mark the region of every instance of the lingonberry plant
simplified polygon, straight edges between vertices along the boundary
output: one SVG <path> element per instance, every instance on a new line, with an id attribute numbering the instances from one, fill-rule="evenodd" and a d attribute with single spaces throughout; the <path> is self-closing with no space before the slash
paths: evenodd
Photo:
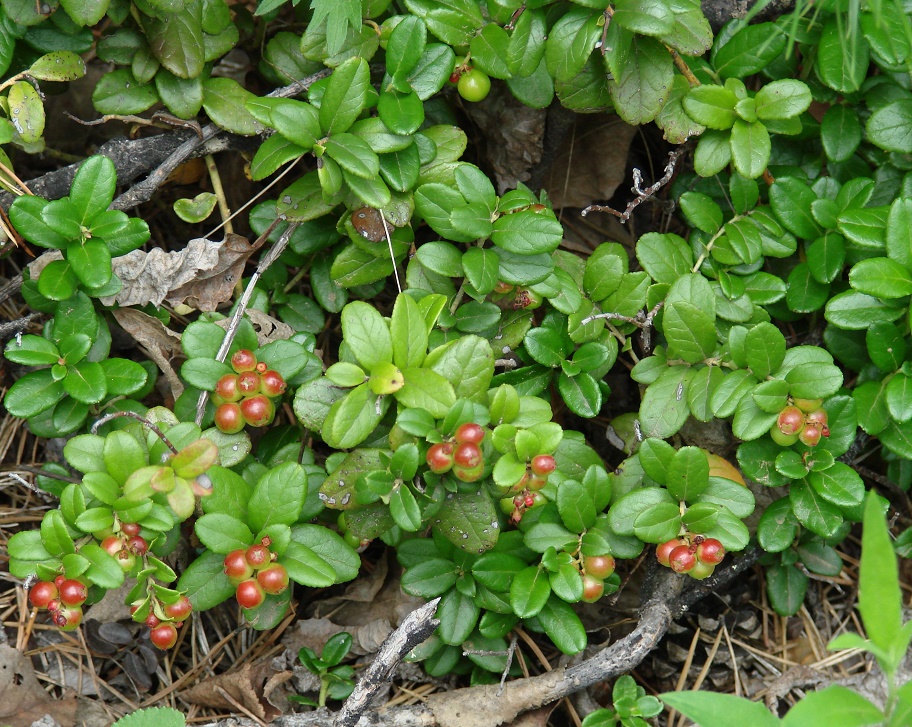
<path id="1" fill-rule="evenodd" d="M 770 605 L 780 615 L 799 611 L 811 575 L 838 576 L 843 566 L 837 547 L 865 512 L 866 484 L 912 485 L 912 347 L 907 314 L 912 293 L 912 162 L 909 21 L 901 6 L 866 2 L 806 4 L 764 23 L 733 19 L 714 32 L 696 1 L 401 0 L 261 0 L 256 10 L 224 2 L 81 2 L 0 4 L 0 181 L 3 236 L 50 251 L 22 267 L 21 296 L 41 318 L 25 318 L 4 350 L 16 376 L 3 403 L 37 437 L 67 437 L 63 465 L 48 463 L 36 483 L 61 499 L 36 529 L 17 532 L 9 541 L 10 573 L 30 583 L 29 602 L 65 630 L 79 628 L 83 609 L 131 578 L 127 602 L 158 648 L 174 648 L 187 617 L 235 598 L 251 627 L 268 630 L 283 620 L 299 587 L 326 588 L 357 578 L 363 554 L 375 540 L 395 550 L 407 594 L 440 599 L 438 632 L 412 653 L 432 675 L 471 669 L 477 682 L 505 670 L 505 660 L 472 654 L 507 652 L 509 633 L 521 625 L 572 655 L 588 645 L 579 605 L 614 593 L 647 547 L 662 566 L 703 582 L 751 545 L 760 547 Z M 169 161 L 135 186 L 136 169 L 115 154 L 84 158 L 58 182 L 27 186 L 13 174 L 44 148 L 48 120 L 39 84 L 75 80 L 86 72 L 79 54 L 109 64 L 93 83 L 92 104 L 106 120 L 135 119 L 154 107 L 154 120 L 194 130 L 181 150 L 223 133 L 227 152 L 244 151 L 257 201 L 236 224 L 259 237 L 243 251 L 201 237 L 156 259 L 148 222 L 124 212 L 148 200 L 172 170 Z M 514 173 L 469 141 L 468 127 L 488 133 L 518 108 L 550 131 L 533 143 L 535 159 L 555 156 L 565 112 L 611 112 L 668 148 L 668 163 L 649 187 L 638 169 L 623 212 L 598 204 L 584 210 L 638 221 L 627 245 L 598 238 L 585 247 L 565 239 L 570 203 L 557 212 L 532 163 Z M 636 724 L 655 714 L 656 704 L 625 681 L 615 686 L 615 712 L 587 719 Z M 212 198 L 175 205 L 182 220 L 201 220 L 218 204 L 224 225 L 231 225 L 225 189 L 210 157 Z M 350 673 L 338 666 L 350 646 L 333 641 L 332 658 L 301 657 L 324 680 L 347 685 Z M 252 59 L 246 87 L 221 59 L 236 47 Z M 653 214 L 661 195 L 676 216 Z M 136 353 L 110 356 L 133 336 Z M 876 453 L 874 470 L 852 466 Z"/>

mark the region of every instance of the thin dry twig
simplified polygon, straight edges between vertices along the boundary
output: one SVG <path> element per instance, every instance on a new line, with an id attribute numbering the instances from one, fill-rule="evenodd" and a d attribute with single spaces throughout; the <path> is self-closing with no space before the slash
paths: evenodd
<path id="1" fill-rule="evenodd" d="M 619 218 L 622 223 L 626 223 L 636 208 L 646 200 L 653 199 L 656 193 L 671 180 L 679 157 L 685 153 L 687 147 L 683 145 L 669 153 L 669 160 L 666 166 L 664 175 L 652 185 L 644 189 L 642 185 L 643 180 L 641 171 L 635 168 L 633 171 L 634 183 L 632 190 L 637 196 L 629 202 L 624 212 L 620 212 L 608 206 L 593 204 L 582 210 L 581 215 L 585 217 L 592 212 L 603 212 L 611 214 Z"/>

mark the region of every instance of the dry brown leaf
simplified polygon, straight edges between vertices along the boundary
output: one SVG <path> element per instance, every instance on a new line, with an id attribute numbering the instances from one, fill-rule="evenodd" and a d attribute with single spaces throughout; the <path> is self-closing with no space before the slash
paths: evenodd
<path id="1" fill-rule="evenodd" d="M 638 128 L 628 125 L 615 116 L 606 114 L 580 116 L 568 134 L 544 180 L 545 188 L 555 209 L 566 207 L 585 207 L 594 202 L 610 200 L 626 175 L 627 160 L 630 143 Z"/>
<path id="2" fill-rule="evenodd" d="M 76 697 L 70 696 L 55 700 L 42 688 L 35 674 L 30 660 L 15 649 L 3 644 L 0 648 L 0 722 L 6 727 L 28 727 L 47 714 L 63 727 L 72 727 L 75 723 L 77 704 Z"/>
<path id="3" fill-rule="evenodd" d="M 495 86 L 483 104 L 467 104 L 467 111 L 473 120 L 481 129 L 486 140 L 485 154 L 490 163 L 496 177 L 498 193 L 503 194 L 506 190 L 515 188 L 518 182 L 527 182 L 531 177 L 532 168 L 539 162 L 542 156 L 545 127 L 546 111 L 542 109 L 533 109 L 521 103 L 510 92 Z"/>
<path id="4" fill-rule="evenodd" d="M 156 363 L 167 381 L 175 400 L 184 390 L 184 386 L 171 365 L 171 360 L 183 355 L 180 335 L 166 327 L 159 319 L 137 310 L 129 308 L 120 308 L 111 311 L 118 324 L 140 344 L 151 360 Z"/>
<path id="5" fill-rule="evenodd" d="M 183 250 L 168 252 L 156 248 L 148 252 L 137 250 L 113 260 L 113 270 L 120 278 L 124 287 L 115 295 L 101 300 L 106 305 L 119 304 L 123 306 L 152 304 L 157 306 L 166 300 L 173 305 L 184 303 L 199 310 L 212 312 L 221 303 L 230 299 L 235 285 L 241 276 L 244 264 L 254 250 L 245 237 L 229 233 L 223 241 L 214 241 L 201 238 L 190 240 Z"/>
<path id="6" fill-rule="evenodd" d="M 223 696 L 222 691 L 259 718 L 267 722 L 282 713 L 267 700 L 270 694 L 279 686 L 292 677 L 292 672 L 277 672 L 269 663 L 247 664 L 243 665 L 239 670 L 206 679 L 186 691 L 181 692 L 181 698 L 193 704 L 232 711 L 236 710 L 235 706 Z"/>

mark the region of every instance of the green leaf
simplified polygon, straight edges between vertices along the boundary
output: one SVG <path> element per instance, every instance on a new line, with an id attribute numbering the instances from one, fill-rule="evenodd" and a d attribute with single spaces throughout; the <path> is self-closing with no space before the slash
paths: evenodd
<path id="1" fill-rule="evenodd" d="M 671 234 L 648 233 L 641 236 L 636 244 L 636 256 L 642 266 L 656 282 L 671 284 L 681 277 L 690 273 L 694 263 L 693 254 L 687 242 L 677 235 Z M 593 299 L 596 300 L 605 296 L 593 291 Z M 691 198 L 685 203 L 682 196 L 682 208 L 695 200 Z M 719 210 L 719 216 L 721 224 L 721 210 Z"/>
<path id="2" fill-rule="evenodd" d="M 745 338 L 745 350 L 748 365 L 756 378 L 762 379 L 777 371 L 784 360 L 786 348 L 786 341 L 781 332 L 772 324 L 764 322 L 757 325 L 749 330 Z"/>
<path id="3" fill-rule="evenodd" d="M 6 409 L 11 415 L 22 418 L 29 418 L 37 415 L 51 408 L 67 395 L 62 382 L 54 378 L 50 368 L 26 374 L 12 385 L 7 392 L 3 402 Z"/>
<path id="4" fill-rule="evenodd" d="M 201 542 L 214 553 L 226 554 L 236 549 L 246 548 L 254 542 L 254 535 L 244 522 L 232 515 L 220 513 L 204 514 L 197 520 L 194 529 Z"/>
<path id="5" fill-rule="evenodd" d="M 640 512 L 634 520 L 634 533 L 641 541 L 659 543 L 675 538 L 681 529 L 681 514 L 679 505 L 675 503 L 663 502 Z"/>
<path id="6" fill-rule="evenodd" d="M 252 530 L 258 532 L 272 525 L 279 524 L 292 525 L 298 520 L 307 490 L 307 474 L 303 467 L 295 462 L 286 462 L 265 473 L 257 482 L 247 504 L 247 520 Z"/>
<path id="7" fill-rule="evenodd" d="M 345 306 L 341 315 L 343 338 L 355 357 L 364 369 L 369 371 L 379 364 L 393 361 L 393 345 L 389 326 L 376 308 L 365 302 L 355 301 Z"/>
<path id="8" fill-rule="evenodd" d="M 803 603 L 808 584 L 808 576 L 796 567 L 792 565 L 773 565 L 768 567 L 766 571 L 767 585 L 767 592 L 771 606 L 776 613 L 783 616 L 791 616 L 796 614 Z"/>
<path id="9" fill-rule="evenodd" d="M 548 74 L 559 82 L 565 82 L 577 76 L 583 69 L 601 34 L 601 29 L 598 24 L 599 14 L 585 8 L 575 7 L 560 18 L 548 32 L 545 44 L 545 58 Z"/>
<path id="10" fill-rule="evenodd" d="M 585 629 L 579 617 L 568 603 L 556 597 L 550 597 L 537 615 L 539 622 L 547 635 L 562 652 L 569 655 L 576 654 L 583 650 L 587 644 L 587 637 Z"/>
<path id="11" fill-rule="evenodd" d="M 289 578 L 299 584 L 315 588 L 325 588 L 336 582 L 337 574 L 333 566 L 309 547 L 293 539 L 284 553 L 280 558 L 278 562 L 285 567 L 289 574 Z"/>
<path id="12" fill-rule="evenodd" d="M 722 131 L 707 130 L 702 134 L 698 143 L 694 158 L 694 167 L 698 174 L 705 177 L 713 176 L 718 173 L 728 165 L 731 160 L 730 132 Z"/>
<path id="13" fill-rule="evenodd" d="M 488 23 L 482 28 L 481 32 L 474 36 L 470 44 L 471 61 L 473 65 L 479 68 L 491 77 L 501 79 L 509 79 L 512 75 L 508 65 L 508 49 L 510 42 L 510 38 L 506 31 L 495 23 Z"/>
<path id="14" fill-rule="evenodd" d="M 202 78 L 198 77 L 188 78 L 182 78 L 177 76 L 165 69 L 159 69 L 154 76 L 155 87 L 162 101 L 173 114 L 183 119 L 192 119 L 201 111 L 203 99 L 203 91 Z"/>
<path id="15" fill-rule="evenodd" d="M 709 465 L 705 452 L 697 447 L 688 446 L 678 449 L 668 466 L 665 484 L 670 494 L 677 499 L 692 502 L 704 492 L 709 484 Z"/>
<path id="16" fill-rule="evenodd" d="M 779 719 L 770 713 L 763 704 L 729 694 L 695 691 L 680 691 L 660 694 L 659 697 L 665 704 L 678 711 L 702 727 L 724 727 L 733 723 L 737 723 L 754 727 L 779 727 L 781 723 Z"/>
<path id="17" fill-rule="evenodd" d="M 13 362 L 29 366 L 49 365 L 56 364 L 61 355 L 54 343 L 40 336 L 30 334 L 26 334 L 8 342 L 4 354 L 7 359 Z"/>
<path id="18" fill-rule="evenodd" d="M 318 556 L 335 571 L 335 583 L 350 581 L 356 578 L 361 567 L 361 559 L 357 552 L 343 540 L 339 534 L 321 525 L 309 524 L 300 524 L 292 527 L 292 540 L 301 545 L 305 546 Z"/>
<path id="19" fill-rule="evenodd" d="M 880 107 L 875 110 L 868 119 L 865 129 L 867 137 L 872 143 L 887 151 L 891 151 L 905 154 L 912 153 L 912 128 L 909 123 L 912 118 L 912 99 L 901 99 Z"/>
<path id="20" fill-rule="evenodd" d="M 311 22 L 315 27 L 325 20 L 326 24 L 326 41 L 327 51 L 330 56 L 336 54 L 342 49 L 350 29 L 357 30 L 361 22 L 361 3 L 357 0 L 312 0 L 313 15 Z"/>
<path id="21" fill-rule="evenodd" d="M 837 506 L 849 508 L 861 503 L 865 493 L 864 484 L 860 477 L 852 468 L 840 462 L 836 462 L 830 467 L 822 471 L 811 472 L 808 476 L 808 481 L 821 497 Z"/>
<path id="22" fill-rule="evenodd" d="M 793 512 L 798 520 L 807 528 L 816 534 L 826 538 L 832 537 L 843 521 L 843 517 L 839 508 L 821 497 L 809 484 L 803 482 L 793 482 L 789 494 Z"/>
<path id="23" fill-rule="evenodd" d="M 798 236 L 808 239 L 816 239 L 822 232 L 810 213 L 811 205 L 816 198 L 816 194 L 800 179 L 788 177 L 779 177 L 770 188 L 769 193 L 771 207 L 779 222 L 788 230 Z"/>
<path id="24" fill-rule="evenodd" d="M 83 575 L 92 583 L 105 589 L 110 590 L 117 589 L 123 584 L 125 576 L 123 571 L 115 559 L 93 541 L 82 546 L 78 553 L 92 563 Z"/>
<path id="25" fill-rule="evenodd" d="M 849 727 L 863 727 L 867 725 L 882 724 L 883 714 L 876 706 L 859 694 L 843 686 L 834 684 L 822 690 L 809 693 L 786 714 L 782 721 L 782 727 L 821 727 L 835 723 Z"/>
<path id="26" fill-rule="evenodd" d="M 417 64 L 426 47 L 427 39 L 427 27 L 420 17 L 406 15 L 394 29 L 390 35 L 386 49 L 386 64 L 387 72 L 391 78 L 405 77 Z"/>
<path id="27" fill-rule="evenodd" d="M 853 288 L 864 294 L 887 299 L 900 298 L 912 294 L 912 273 L 904 266 L 887 257 L 877 257 L 863 260 L 855 264 L 849 274 L 849 281 Z"/>
<path id="28" fill-rule="evenodd" d="M 602 407 L 603 401 L 602 391 L 597 382 L 592 376 L 584 372 L 571 376 L 562 371 L 558 377 L 558 390 L 564 402 L 571 411 L 581 417 L 590 418 L 597 416 Z"/>
<path id="29" fill-rule="evenodd" d="M 147 109 L 158 101 L 158 95 L 153 85 L 148 83 L 138 83 L 128 69 L 119 69 L 102 76 L 92 93 L 92 99 L 93 105 L 98 112 L 104 114 L 138 114 Z"/>
<path id="30" fill-rule="evenodd" d="M 725 130 L 730 129 L 737 119 L 735 108 L 739 98 L 729 88 L 716 85 L 702 85 L 692 88 L 683 101 L 683 108 L 693 120 L 710 129 L 719 130 Z"/>
<path id="31" fill-rule="evenodd" d="M 480 607 L 474 603 L 472 598 L 454 589 L 443 595 L 437 610 L 436 616 L 441 622 L 437 632 L 443 642 L 452 645 L 460 645 L 467 639 L 475 628 L 480 614 Z"/>
<path id="32" fill-rule="evenodd" d="M 663 332 L 668 340 L 669 354 L 690 363 L 696 363 L 710 357 L 716 346 L 716 332 L 713 318 L 697 306 L 681 300 L 666 306 L 662 326 Z"/>
<path id="33" fill-rule="evenodd" d="M 842 373 L 840 369 L 832 364 L 808 362 L 797 365 L 786 374 L 785 379 L 790 385 L 790 392 L 793 397 L 809 399 L 825 398 L 834 394 L 842 384 Z"/>
<path id="34" fill-rule="evenodd" d="M 725 41 L 724 34 L 717 35 L 712 52 L 712 62 L 718 74 L 723 78 L 744 78 L 760 71 L 784 52 L 787 41 L 786 35 L 773 23 L 766 22 L 746 25 L 739 29 Z"/>
<path id="35" fill-rule="evenodd" d="M 348 131 L 367 103 L 367 95 L 370 88 L 370 75 L 367 62 L 363 58 L 355 57 L 347 60 L 334 70 L 322 99 L 319 111 L 320 126 L 325 134 L 330 135 Z"/>
<path id="36" fill-rule="evenodd" d="M 732 160 L 737 171 L 746 178 L 753 179 L 759 177 L 766 168 L 770 157 L 771 143 L 769 134 L 764 124 L 758 121 L 748 123 L 739 119 L 734 122 L 731 135 Z"/>
<path id="37" fill-rule="evenodd" d="M 868 636 L 872 642 L 887 653 L 893 652 L 902 626 L 901 608 L 902 598 L 900 593 L 896 558 L 892 547 L 889 533 L 884 520 L 884 512 L 879 499 L 872 492 L 867 498 L 865 506 L 859 586 L 859 609 Z"/>
<path id="38" fill-rule="evenodd" d="M 829 108 L 822 119 L 820 128 L 822 144 L 828 159 L 835 162 L 845 161 L 851 157 L 860 144 L 862 137 L 862 127 L 857 115 L 851 107 L 844 105 L 834 105 Z"/>
<path id="39" fill-rule="evenodd" d="M 458 575 L 456 564 L 449 560 L 438 558 L 429 558 L 406 570 L 402 576 L 401 583 L 402 589 L 406 594 L 428 599 L 435 598 L 450 589 L 456 582 Z"/>
<path id="40" fill-rule="evenodd" d="M 230 78 L 210 78 L 203 82 L 203 107 L 211 120 L 218 126 L 227 131 L 245 136 L 251 136 L 264 132 L 264 126 L 251 115 L 247 108 L 247 104 L 256 98 L 253 94 L 246 90 L 236 81 Z"/>
<path id="41" fill-rule="evenodd" d="M 617 52 L 620 66 L 620 74 L 608 81 L 608 89 L 618 115 L 630 125 L 644 124 L 654 119 L 662 109 L 671 91 L 674 76 L 673 61 L 665 46 L 656 39 L 634 34 Z"/>
<path id="42" fill-rule="evenodd" d="M 474 493 L 458 492 L 447 498 L 446 506 L 438 513 L 438 521 L 435 525 L 445 537 L 457 547 L 469 553 L 480 554 L 493 547 L 500 533 L 494 502 L 486 492 L 479 491 Z"/>
<path id="43" fill-rule="evenodd" d="M 673 366 L 664 371 L 655 382 L 648 387 L 643 397 L 639 411 L 641 430 L 644 437 L 656 437 L 662 439 L 670 437 L 681 428 L 689 415 L 689 411 L 685 395 L 689 379 L 693 375 L 691 367 L 681 366 Z"/>
<path id="44" fill-rule="evenodd" d="M 405 5 L 411 13 L 423 19 L 431 33 L 453 47 L 467 46 L 476 30 L 485 24 L 477 3 L 472 0 L 406 0 Z"/>
<path id="45" fill-rule="evenodd" d="M 444 417 L 449 409 L 456 401 L 456 395 L 452 386 L 449 381 L 437 372 L 428 368 L 420 368 L 414 367 L 401 370 L 405 384 L 393 394 L 398 402 L 404 406 L 424 409 L 437 419 Z"/>
<path id="46" fill-rule="evenodd" d="M 674 22 L 674 15 L 667 4 L 658 0 L 619 0 L 615 5 L 615 10 L 611 20 L 632 32 L 650 36 L 661 36 L 671 32 Z"/>
<path id="47" fill-rule="evenodd" d="M 69 50 L 60 50 L 45 54 L 32 63 L 27 72 L 32 77 L 39 80 L 60 82 L 77 80 L 85 75 L 85 64 L 80 56 Z M 84 25 L 94 25 L 100 17 Z M 99 2 L 95 5 L 104 6 L 104 2 Z M 76 19 L 70 12 L 70 18 Z"/>
<path id="48" fill-rule="evenodd" d="M 869 63 L 869 46 L 858 27 L 846 28 L 850 16 L 835 15 L 829 18 L 824 25 L 819 42 L 815 67 L 818 76 L 824 84 L 839 92 L 848 93 L 858 90 L 866 75 Z"/>
<path id="49" fill-rule="evenodd" d="M 495 245 L 509 252 L 524 255 L 530 255 L 553 252 L 560 244 L 562 237 L 562 228 L 559 222 L 554 218 L 553 213 L 541 214 L 531 210 L 526 210 L 502 216 L 495 221 L 491 238 Z"/>
<path id="50" fill-rule="evenodd" d="M 494 354 L 489 341 L 474 335 L 467 335 L 438 348 L 431 352 L 425 361 L 424 365 L 442 375 L 452 386 L 457 398 L 463 398 L 475 401 L 484 401 L 494 373 Z"/>
<path id="51" fill-rule="evenodd" d="M 206 60 L 202 22 L 204 5 L 200 2 L 182 3 L 180 11 L 163 17 L 143 16 L 142 26 L 147 38 L 151 52 L 164 67 L 176 76 L 182 78 L 195 78 L 201 75 Z"/>
<path id="52" fill-rule="evenodd" d="M 45 112 L 43 104 L 37 90 L 28 81 L 16 81 L 10 88 L 7 97 L 9 119 L 22 142 L 26 144 L 32 144 L 41 140 L 45 127 Z"/>
<path id="53" fill-rule="evenodd" d="M 346 449 L 357 446 L 367 438 L 381 420 L 390 402 L 390 397 L 378 397 L 370 392 L 368 384 L 365 383 L 355 388 L 345 397 L 336 401 L 331 405 L 321 428 L 321 436 L 328 446 L 338 449 Z"/>
<path id="54" fill-rule="evenodd" d="M 561 518 L 566 526 L 570 530 L 577 533 L 581 533 L 590 528 L 595 524 L 597 513 L 593 494 L 582 484 L 574 480 L 564 480 L 557 491 L 557 505 Z"/>
<path id="55" fill-rule="evenodd" d="M 549 583 L 548 572 L 543 568 L 536 566 L 529 566 L 516 575 L 510 588 L 510 603 L 515 614 L 521 618 L 529 618 L 538 614 L 544 607 L 550 597 L 551 591 Z"/>
<path id="56" fill-rule="evenodd" d="M 764 85 L 757 93 L 755 98 L 756 106 L 756 115 L 761 120 L 773 120 L 793 118 L 798 116 L 808 109 L 812 100 L 811 93 L 807 85 L 800 81 L 791 79 L 783 79 Z"/>
<path id="57" fill-rule="evenodd" d="M 236 586 L 232 584 L 224 573 L 224 558 L 222 554 L 211 551 L 205 551 L 194 559 L 181 575 L 177 585 L 178 590 L 185 591 L 195 611 L 204 611 L 215 607 L 235 594 Z"/>

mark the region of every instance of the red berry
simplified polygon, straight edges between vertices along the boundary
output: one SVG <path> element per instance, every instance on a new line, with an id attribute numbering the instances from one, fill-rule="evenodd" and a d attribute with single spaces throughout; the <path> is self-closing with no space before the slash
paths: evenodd
<path id="1" fill-rule="evenodd" d="M 152 612 L 150 612 L 145 619 L 144 622 L 150 629 L 156 628 L 162 621 Z"/>
<path id="2" fill-rule="evenodd" d="M 243 400 L 240 404 L 243 420 L 249 425 L 253 427 L 262 427 L 268 425 L 273 421 L 275 414 L 275 407 L 272 401 L 264 395 L 260 394 Z"/>
<path id="3" fill-rule="evenodd" d="M 183 594 L 177 601 L 171 604 L 164 605 L 163 610 L 167 617 L 175 621 L 183 621 L 188 618 L 192 611 L 192 605 L 189 599 Z"/>
<path id="4" fill-rule="evenodd" d="M 482 477 L 484 470 L 484 463 L 480 461 L 477 466 L 473 468 L 462 467 L 458 465 L 454 465 L 453 470 L 454 475 L 461 481 L 469 483 L 478 481 Z"/>
<path id="5" fill-rule="evenodd" d="M 220 404 L 216 410 L 214 420 L 215 426 L 224 433 L 233 434 L 240 432 L 244 427 L 245 423 L 240 405 L 236 403 L 229 402 Z"/>
<path id="6" fill-rule="evenodd" d="M 101 541 L 101 547 L 108 553 L 113 556 L 117 557 L 118 553 L 124 548 L 124 541 L 116 536 L 110 536 Z"/>
<path id="7" fill-rule="evenodd" d="M 807 446 L 816 446 L 819 442 L 822 435 L 822 430 L 818 426 L 811 424 L 806 424 L 799 434 L 799 440 Z"/>
<path id="8" fill-rule="evenodd" d="M 257 577 L 257 581 L 264 591 L 269 594 L 277 595 L 285 591 L 289 583 L 289 577 L 287 571 L 282 565 L 276 564 L 258 572 Z"/>
<path id="9" fill-rule="evenodd" d="M 604 584 L 602 580 L 586 573 L 582 578 L 583 582 L 583 592 L 582 601 L 589 603 L 593 603 L 600 599 L 604 593 Z"/>
<path id="10" fill-rule="evenodd" d="M 62 584 L 66 579 L 65 575 L 59 575 L 55 577 L 54 581 L 54 585 L 59 589 Z"/>
<path id="11" fill-rule="evenodd" d="M 245 549 L 238 549 L 231 552 L 225 556 L 224 563 L 224 573 L 233 581 L 239 582 L 252 576 L 253 572 L 253 567 L 247 562 Z"/>
<path id="12" fill-rule="evenodd" d="M 808 413 L 812 412 L 821 407 L 823 403 L 823 399 L 794 399 L 793 404 L 802 411 Z"/>
<path id="13" fill-rule="evenodd" d="M 127 542 L 127 549 L 131 552 L 137 555 L 144 555 L 148 550 L 148 542 L 141 536 L 136 535 L 129 538 Z"/>
<path id="14" fill-rule="evenodd" d="M 61 602 L 67 606 L 80 606 L 86 601 L 88 594 L 87 588 L 85 584 L 75 579 L 68 579 L 63 582 L 59 589 L 59 597 Z"/>
<path id="15" fill-rule="evenodd" d="M 256 356 L 252 351 L 245 349 L 240 349 L 233 354 L 231 358 L 231 365 L 235 372 L 239 374 L 246 371 L 254 371 L 257 364 L 257 360 Z"/>
<path id="16" fill-rule="evenodd" d="M 225 402 L 236 402 L 242 397 L 242 393 L 239 387 L 239 377 L 235 374 L 226 374 L 220 378 L 215 387 L 214 394 L 218 396 Z"/>
<path id="17" fill-rule="evenodd" d="M 256 569 L 260 568 L 267 564 L 271 561 L 271 554 L 268 548 L 261 544 L 255 544 L 247 548 L 245 553 L 246 561 L 249 565 Z"/>
<path id="18" fill-rule="evenodd" d="M 785 435 L 792 435 L 798 433 L 804 425 L 805 421 L 804 413 L 798 407 L 789 405 L 784 408 L 780 413 L 777 420 L 777 425 L 781 433 Z"/>
<path id="19" fill-rule="evenodd" d="M 685 573 L 691 570 L 696 563 L 696 557 L 691 551 L 690 547 L 686 545 L 681 545 L 674 548 L 669 555 L 670 568 L 678 573 Z"/>
<path id="20" fill-rule="evenodd" d="M 669 557 L 672 551 L 679 546 L 684 544 L 683 540 L 673 539 L 658 545 L 656 549 L 656 556 L 660 564 L 666 567 L 670 567 L 670 562 Z"/>
<path id="21" fill-rule="evenodd" d="M 538 455 L 531 460 L 531 469 L 534 474 L 547 476 L 555 470 L 556 464 L 554 457 L 550 455 Z"/>
<path id="22" fill-rule="evenodd" d="M 535 503 L 535 499 L 532 494 L 529 494 L 524 497 L 523 501 L 523 505 L 528 508 L 531 508 Z"/>
<path id="23" fill-rule="evenodd" d="M 61 606 L 53 611 L 52 618 L 56 626 L 63 631 L 73 631 L 78 627 L 82 620 L 83 614 L 82 609 L 78 606 Z"/>
<path id="24" fill-rule="evenodd" d="M 586 556 L 583 560 L 583 568 L 586 573 L 596 578 L 604 580 L 614 573 L 616 565 L 614 557 L 608 554 L 599 556 Z"/>
<path id="25" fill-rule="evenodd" d="M 452 468 L 454 462 L 453 453 L 454 448 L 451 442 L 443 442 L 432 445 L 428 450 L 426 457 L 426 461 L 432 472 L 436 474 L 442 474 L 448 471 Z"/>
<path id="26" fill-rule="evenodd" d="M 264 362 L 258 362 L 255 368 L 257 373 L 262 374 L 266 372 L 268 368 L 267 364 Z"/>
<path id="27" fill-rule="evenodd" d="M 527 483 L 527 488 L 531 491 L 536 492 L 542 489 L 547 485 L 548 481 L 547 475 L 537 475 L 533 474 L 529 479 Z"/>
<path id="28" fill-rule="evenodd" d="M 58 588 L 54 583 L 47 581 L 39 581 L 32 586 L 29 592 L 29 600 L 32 605 L 40 609 L 47 608 L 49 603 L 58 598 Z"/>
<path id="29" fill-rule="evenodd" d="M 167 650 L 173 647 L 177 640 L 177 629 L 171 622 L 162 623 L 151 629 L 150 636 L 151 642 L 158 648 L 162 650 Z"/>
<path id="30" fill-rule="evenodd" d="M 722 562 L 726 551 L 721 542 L 713 538 L 706 538 L 703 542 L 698 545 L 695 554 L 698 560 L 705 564 L 715 565 Z"/>
<path id="31" fill-rule="evenodd" d="M 254 371 L 246 371 L 238 375 L 238 389 L 242 395 L 246 397 L 260 393 L 260 375 Z"/>
<path id="32" fill-rule="evenodd" d="M 121 530 L 125 536 L 137 536 L 140 534 L 141 528 L 138 523 L 121 523 Z"/>
<path id="33" fill-rule="evenodd" d="M 466 442 L 458 445 L 455 450 L 454 455 L 454 464 L 465 469 L 473 469 L 482 463 L 482 454 L 480 449 L 476 443 Z"/>
<path id="34" fill-rule="evenodd" d="M 702 580 L 710 576 L 714 571 L 716 565 L 702 562 L 698 560 L 692 569 L 688 573 L 689 576 L 697 580 Z"/>
<path id="35" fill-rule="evenodd" d="M 457 83 L 460 77 L 460 74 L 454 71 L 454 72 L 450 74 L 449 79 L 450 83 L 455 84 Z"/>
<path id="36" fill-rule="evenodd" d="M 279 373 L 273 370 L 267 370 L 261 374 L 261 380 L 260 384 L 261 390 L 264 394 L 270 397 L 275 397 L 284 393 L 287 387 L 285 380 Z"/>
<path id="37" fill-rule="evenodd" d="M 255 608 L 262 604 L 265 599 L 265 594 L 262 588 L 256 580 L 252 579 L 248 579 L 239 584 L 236 591 L 236 599 L 243 608 Z"/>
<path id="38" fill-rule="evenodd" d="M 467 443 L 480 444 L 486 434 L 484 428 L 477 424 L 473 423 L 465 423 L 458 428 L 455 435 L 455 439 L 458 444 Z"/>

